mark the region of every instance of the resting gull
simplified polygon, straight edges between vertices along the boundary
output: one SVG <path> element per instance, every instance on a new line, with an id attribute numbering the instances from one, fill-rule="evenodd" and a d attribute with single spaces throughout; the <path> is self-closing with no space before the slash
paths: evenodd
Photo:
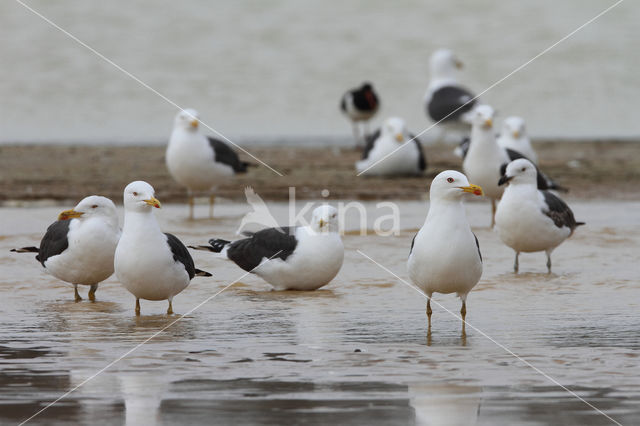
<path id="1" fill-rule="evenodd" d="M 379 99 L 374 89 L 372 84 L 368 82 L 364 82 L 360 87 L 349 90 L 341 97 L 340 107 L 341 111 L 351 120 L 356 146 L 360 145 L 360 138 L 358 126 L 359 121 L 364 123 L 364 138 L 366 139 L 368 131 L 367 128 L 368 122 L 378 111 L 380 104 Z"/>
<path id="2" fill-rule="evenodd" d="M 517 152 L 529 160 L 536 165 L 538 161 L 536 153 L 531 145 L 530 139 L 526 132 L 525 120 L 517 116 L 510 116 L 505 119 L 502 126 L 502 130 L 497 140 L 498 145 L 505 149 L 509 149 Z"/>
<path id="3" fill-rule="evenodd" d="M 244 270 L 258 275 L 278 290 L 315 290 L 329 283 L 338 273 L 343 263 L 344 249 L 339 233 L 337 210 L 330 205 L 323 205 L 314 209 L 311 224 L 307 226 L 269 228 L 253 233 L 246 233 L 247 238 L 231 242 L 223 239 L 211 239 L 208 246 L 200 246 L 192 248 L 214 252 L 232 261 Z"/>
<path id="4" fill-rule="evenodd" d="M 110 199 L 101 196 L 93 195 L 83 199 L 71 210 L 64 211 L 58 216 L 58 220 L 49 226 L 41 242 L 39 247 L 28 247 L 10 250 L 16 252 L 37 252 L 36 258 L 42 265 L 48 273 L 61 280 L 73 284 L 76 302 L 82 300 L 78 292 L 77 285 L 90 285 L 88 296 L 91 301 L 95 301 L 95 294 L 98 284 L 113 274 L 114 270 L 114 254 L 120 235 L 116 207 Z"/>
<path id="5" fill-rule="evenodd" d="M 431 311 L 430 301 L 433 293 L 456 293 L 462 300 L 461 316 L 463 321 L 462 328 L 463 334 L 465 330 L 466 302 L 467 294 L 478 282 L 482 273 L 482 259 L 478 241 L 471 229 L 467 220 L 463 199 L 464 194 L 483 195 L 482 187 L 470 184 L 463 174 L 456 171 L 448 170 L 437 175 L 431 183 L 430 194 L 430 207 L 424 224 L 413 239 L 408 262 L 409 275 L 414 284 L 423 290 L 428 298 L 427 306 L 428 330 L 431 330 Z"/>
<path id="6" fill-rule="evenodd" d="M 181 111 L 176 115 L 173 129 L 166 152 L 166 163 L 171 176 L 180 184 L 188 188 L 190 218 L 193 219 L 194 199 L 193 192 L 198 191 L 209 191 L 209 217 L 213 218 L 213 208 L 215 197 L 212 191 L 221 183 L 240 173 L 246 173 L 249 163 L 240 160 L 236 152 L 223 141 L 203 135 L 199 130 L 199 119 L 198 112 L 193 109 L 186 109 Z"/>
<path id="7" fill-rule="evenodd" d="M 385 120 L 382 126 L 374 134 L 367 138 L 367 143 L 362 155 L 362 159 L 356 163 L 356 169 L 359 174 L 366 175 L 386 176 L 421 175 L 426 168 L 426 161 L 420 141 L 414 136 L 408 132 L 405 121 L 400 118 L 392 117 Z"/>
<path id="8" fill-rule="evenodd" d="M 497 231 L 502 241 L 516 252 L 513 272 L 518 273 L 519 265 L 518 259 L 520 252 L 532 252 L 545 251 L 547 256 L 547 269 L 551 273 L 551 254 L 554 249 L 573 234 L 576 227 L 585 224 L 575 220 L 573 213 L 566 203 L 551 192 L 538 189 L 536 183 L 536 170 L 534 165 L 526 159 L 518 159 L 508 164 L 506 173 L 500 180 L 500 185 L 509 183 L 498 205 L 495 218 Z"/>
<path id="9" fill-rule="evenodd" d="M 427 114 L 433 121 L 437 123 L 444 132 L 453 131 L 468 133 L 470 125 L 470 114 L 476 105 L 477 100 L 473 94 L 458 83 L 458 73 L 463 64 L 453 51 L 442 48 L 435 51 L 430 58 L 430 82 L 423 100 Z"/>
<path id="10" fill-rule="evenodd" d="M 174 235 L 162 232 L 151 208 L 160 208 L 161 204 L 154 196 L 154 188 L 144 181 L 136 181 L 128 184 L 124 191 L 124 201 L 125 213 L 123 231 L 115 252 L 115 273 L 120 281 L 136 298 L 136 315 L 140 315 L 140 299 L 153 300 L 168 300 L 169 304 L 167 314 L 172 314 L 172 299 L 189 285 L 191 279 L 195 276 L 211 276 L 211 274 L 195 268 L 194 263 L 186 247 Z"/>

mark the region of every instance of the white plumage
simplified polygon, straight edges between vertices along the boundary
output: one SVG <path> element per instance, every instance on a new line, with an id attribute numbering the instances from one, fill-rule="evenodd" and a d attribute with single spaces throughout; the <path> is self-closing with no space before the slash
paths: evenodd
<path id="1" fill-rule="evenodd" d="M 496 210 L 496 228 L 501 240 L 516 252 L 514 270 L 517 274 L 519 268 L 518 259 L 520 252 L 532 252 L 545 251 L 547 255 L 547 262 L 548 272 L 551 272 L 551 253 L 555 248 L 572 235 L 576 227 L 582 225 L 582 222 L 576 222 L 572 211 L 562 200 L 550 192 L 538 190 L 537 186 L 535 166 L 529 161 L 525 159 L 519 159 L 510 163 L 507 167 L 505 176 L 500 179 L 501 184 L 509 183 Z"/>
<path id="2" fill-rule="evenodd" d="M 497 140 L 499 146 L 506 149 L 511 149 L 521 154 L 531 161 L 532 163 L 537 164 L 538 160 L 536 153 L 531 145 L 530 139 L 526 131 L 525 121 L 521 117 L 511 116 L 504 120 L 501 133 Z"/>
<path id="3" fill-rule="evenodd" d="M 189 285 L 191 279 L 196 273 L 192 260 L 186 248 L 173 236 L 162 232 L 151 208 L 160 208 L 160 203 L 154 196 L 154 189 L 147 182 L 136 181 L 129 184 L 124 191 L 125 218 L 122 234 L 115 253 L 115 273 L 120 281 L 136 298 L 136 315 L 140 312 L 139 299 L 154 300 L 169 300 L 168 314 L 172 313 L 172 299 Z"/>
<path id="4" fill-rule="evenodd" d="M 432 182 L 430 192 L 430 205 L 428 214 L 424 224 L 414 238 L 408 261 L 409 275 L 414 284 L 423 290 L 428 298 L 427 310 L 429 329 L 431 324 L 431 315 L 430 300 L 433 293 L 456 293 L 462 300 L 462 308 L 461 312 L 463 321 L 466 313 L 466 298 L 468 293 L 478 282 L 482 273 L 482 261 L 477 240 L 468 223 L 463 202 L 464 193 L 482 194 L 482 187 L 470 184 L 464 175 L 456 171 L 448 170 L 437 175 Z"/>
<path id="5" fill-rule="evenodd" d="M 392 117 L 385 120 L 379 131 L 379 137 L 370 139 L 363 153 L 363 159 L 356 163 L 356 170 L 363 175 L 378 176 L 416 175 L 424 172 L 426 164 L 420 143 L 417 139 L 413 140 L 407 129 L 405 121 L 400 118 Z"/>
<path id="6" fill-rule="evenodd" d="M 93 195 L 83 199 L 71 210 L 67 210 L 59 214 L 58 221 L 49 226 L 39 248 L 31 247 L 13 250 L 19 252 L 38 252 L 36 259 L 41 262 L 47 272 L 61 280 L 73 284 L 76 301 L 82 300 L 77 291 L 77 285 L 90 285 L 89 300 L 95 300 L 95 292 L 99 284 L 113 274 L 114 270 L 113 258 L 120 234 L 116 207 L 112 201 L 104 197 Z"/>

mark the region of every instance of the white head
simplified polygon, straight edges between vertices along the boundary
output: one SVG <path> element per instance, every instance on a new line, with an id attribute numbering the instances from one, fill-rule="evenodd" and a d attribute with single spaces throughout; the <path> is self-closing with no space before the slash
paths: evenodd
<path id="1" fill-rule="evenodd" d="M 449 170 L 439 173 L 433 180 L 430 187 L 430 197 L 431 201 L 438 200 L 460 201 L 465 193 L 471 193 L 478 196 L 484 195 L 481 186 L 470 184 L 466 176 L 458 171 Z"/>
<path id="2" fill-rule="evenodd" d="M 390 117 L 385 120 L 381 128 L 381 136 L 392 138 L 399 143 L 403 143 L 408 137 L 408 132 L 406 126 L 406 122 L 402 118 L 396 117 Z"/>
<path id="3" fill-rule="evenodd" d="M 491 130 L 493 127 L 493 120 L 495 115 L 495 111 L 491 106 L 483 104 L 478 106 L 473 110 L 472 117 L 472 126 L 478 128 L 486 130 Z"/>
<path id="4" fill-rule="evenodd" d="M 453 51 L 445 48 L 437 49 L 431 56 L 430 58 L 431 78 L 455 78 L 458 72 L 463 66 L 463 64 Z"/>
<path id="5" fill-rule="evenodd" d="M 510 116 L 505 119 L 503 123 L 502 130 L 505 136 L 510 138 L 517 139 L 524 137 L 526 135 L 526 131 L 524 119 L 520 117 L 516 116 Z"/>
<path id="6" fill-rule="evenodd" d="M 537 187 L 537 171 L 535 166 L 527 159 L 522 158 L 510 162 L 506 168 L 505 175 L 501 177 L 498 184 L 502 185 L 506 183 L 515 184 L 520 184 L 533 185 Z"/>
<path id="7" fill-rule="evenodd" d="M 337 216 L 338 211 L 335 207 L 328 205 L 323 205 L 315 208 L 312 215 L 311 228 L 316 232 L 322 233 L 335 232 L 339 232 L 338 214 Z"/>
<path id="8" fill-rule="evenodd" d="M 117 226 L 118 222 L 117 212 L 115 204 L 109 199 L 105 197 L 94 195 L 83 198 L 73 209 L 64 211 L 59 214 L 58 220 L 67 220 L 75 218 L 82 220 L 86 220 L 92 218 L 100 218 L 105 221 Z"/>
<path id="9" fill-rule="evenodd" d="M 176 115 L 174 123 L 174 127 L 189 131 L 197 131 L 199 124 L 199 116 L 197 111 L 193 109 L 188 108 L 181 111 Z"/>
<path id="10" fill-rule="evenodd" d="M 152 186 L 146 182 L 142 181 L 134 181 L 126 186 L 123 196 L 125 211 L 131 211 L 146 212 L 150 211 L 153 207 L 157 208 L 161 207 L 160 201 L 154 197 L 154 190 Z"/>

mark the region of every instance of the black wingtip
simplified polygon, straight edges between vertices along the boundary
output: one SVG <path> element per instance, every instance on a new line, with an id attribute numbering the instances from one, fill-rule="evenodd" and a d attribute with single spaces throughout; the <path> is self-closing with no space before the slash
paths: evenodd
<path id="1" fill-rule="evenodd" d="M 202 277 L 211 277 L 212 275 L 212 274 L 206 271 L 200 270 L 196 268 L 195 271 L 195 276 Z"/>
<path id="2" fill-rule="evenodd" d="M 25 247 L 17 249 L 11 249 L 10 252 L 23 253 L 39 253 L 39 248 L 37 247 L 32 246 L 30 247 Z"/>
<path id="3" fill-rule="evenodd" d="M 207 251 L 214 252 L 213 248 L 210 246 L 201 246 L 203 245 L 197 246 L 192 246 L 190 245 L 187 247 L 196 250 Z"/>
<path id="4" fill-rule="evenodd" d="M 208 249 L 213 252 L 220 253 L 226 245 L 230 243 L 230 241 L 221 239 L 210 239 L 208 243 L 212 246 Z"/>
<path id="5" fill-rule="evenodd" d="M 576 222 L 576 227 L 579 226 L 586 225 L 586 222 Z"/>

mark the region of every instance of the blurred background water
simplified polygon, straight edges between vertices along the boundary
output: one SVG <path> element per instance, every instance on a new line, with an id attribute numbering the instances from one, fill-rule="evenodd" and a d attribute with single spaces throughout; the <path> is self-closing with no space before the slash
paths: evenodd
<path id="1" fill-rule="evenodd" d="M 181 106 L 197 108 L 206 123 L 241 143 L 278 143 L 286 140 L 305 145 L 328 140 L 349 142 L 350 126 L 337 107 L 343 91 L 370 79 L 381 94 L 382 108 L 375 121 L 391 115 L 403 116 L 415 133 L 432 124 L 425 116 L 421 100 L 429 80 L 428 59 L 431 52 L 442 45 L 456 50 L 466 65 L 461 80 L 477 94 L 605 9 L 615 1 L 589 0 L 519 2 L 477 1 L 398 1 L 364 0 L 348 2 L 275 1 L 212 2 L 199 0 L 153 2 L 114 0 L 105 2 L 31 0 L 26 3 Z M 0 142 L 117 143 L 121 144 L 166 143 L 176 108 L 99 58 L 13 0 L 0 3 Z M 639 37 L 640 3 L 627 0 L 482 97 L 497 108 L 503 118 L 514 113 L 526 117 L 532 136 L 568 138 L 632 138 L 640 135 L 640 122 L 635 115 L 640 86 L 636 84 L 640 53 L 635 44 Z"/>

